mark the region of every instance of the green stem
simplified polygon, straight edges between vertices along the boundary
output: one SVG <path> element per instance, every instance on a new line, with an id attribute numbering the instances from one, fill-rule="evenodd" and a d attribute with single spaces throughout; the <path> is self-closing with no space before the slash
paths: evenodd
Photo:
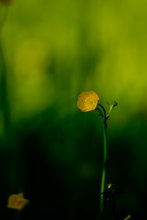
<path id="1" fill-rule="evenodd" d="M 99 102 L 98 105 L 103 111 L 105 119 L 107 114 L 106 113 L 106 112 L 105 108 L 103 106 L 103 104 L 102 106 Z"/>
<path id="2" fill-rule="evenodd" d="M 107 115 L 105 108 L 103 106 L 103 104 L 102 106 L 99 102 L 98 105 L 102 110 L 103 112 L 104 122 L 104 126 L 106 129 L 107 125 L 107 118 L 108 120 Z"/>
<path id="3" fill-rule="evenodd" d="M 107 133 L 106 135 L 107 131 L 107 127 L 104 119 L 104 148 L 103 157 L 103 161 L 102 176 L 101 181 L 100 196 L 101 194 L 100 199 L 100 210 L 101 214 L 103 212 L 104 202 L 104 192 L 105 186 L 106 172 L 106 168 L 107 152 Z"/>

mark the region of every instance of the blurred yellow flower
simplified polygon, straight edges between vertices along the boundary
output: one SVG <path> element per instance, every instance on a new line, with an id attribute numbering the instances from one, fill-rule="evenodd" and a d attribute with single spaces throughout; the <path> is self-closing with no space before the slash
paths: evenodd
<path id="1" fill-rule="evenodd" d="M 24 197 L 23 193 L 18 193 L 20 194 L 14 194 L 10 195 L 8 199 L 8 203 L 7 207 L 11 209 L 22 210 L 29 202 L 29 200 L 24 198 Z"/>
<path id="2" fill-rule="evenodd" d="M 85 91 L 87 92 L 83 92 L 79 95 L 77 103 L 77 107 L 83 112 L 87 112 L 95 110 L 97 106 L 99 101 L 99 96 L 95 93 L 97 92 L 91 91 Z"/>

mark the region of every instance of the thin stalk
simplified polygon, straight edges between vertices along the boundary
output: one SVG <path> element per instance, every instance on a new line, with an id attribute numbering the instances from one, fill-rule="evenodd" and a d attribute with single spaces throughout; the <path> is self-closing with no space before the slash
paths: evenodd
<path id="1" fill-rule="evenodd" d="M 104 119 L 104 137 L 103 135 L 104 141 L 104 146 L 103 151 L 104 149 L 103 154 L 103 161 L 102 176 L 101 181 L 100 196 L 101 194 L 100 199 L 100 210 L 101 214 L 103 212 L 104 202 L 104 195 L 105 185 L 106 173 L 106 169 L 107 153 L 107 127 Z"/>
<path id="2" fill-rule="evenodd" d="M 103 104 L 102 106 L 99 102 L 98 105 L 102 110 L 103 112 L 104 122 L 104 126 L 106 129 L 107 125 L 107 118 L 108 120 L 107 115 L 105 108 L 103 106 Z"/>

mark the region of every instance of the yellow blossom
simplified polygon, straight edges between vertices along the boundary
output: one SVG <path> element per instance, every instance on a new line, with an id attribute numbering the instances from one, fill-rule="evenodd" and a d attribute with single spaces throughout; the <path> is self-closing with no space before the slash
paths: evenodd
<path id="1" fill-rule="evenodd" d="M 77 103 L 77 107 L 83 112 L 87 112 L 95 110 L 97 106 L 99 101 L 99 96 L 95 93 L 97 92 L 91 91 L 85 91 L 87 92 L 83 92 L 79 95 Z"/>
<path id="2" fill-rule="evenodd" d="M 14 194 L 10 195 L 8 199 L 8 203 L 7 207 L 12 209 L 21 210 L 29 203 L 29 200 L 24 198 L 24 197 L 23 193 L 18 193 L 20 194 Z"/>

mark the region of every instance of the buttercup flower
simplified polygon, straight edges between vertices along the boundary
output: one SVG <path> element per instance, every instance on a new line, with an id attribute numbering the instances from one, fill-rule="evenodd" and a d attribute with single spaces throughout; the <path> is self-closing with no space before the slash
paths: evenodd
<path id="1" fill-rule="evenodd" d="M 109 105 L 108 113 L 105 108 L 102 104 L 99 103 L 99 97 L 96 92 L 92 91 L 85 91 L 80 94 L 77 101 L 77 107 L 83 112 L 87 112 L 95 110 L 99 112 L 98 116 L 101 116 L 103 119 L 104 124 L 103 129 L 104 133 L 103 138 L 103 159 L 102 174 L 101 178 L 100 197 L 100 212 L 103 213 L 104 205 L 104 194 L 106 197 L 106 195 L 110 197 L 112 208 L 112 212 L 115 219 L 115 211 L 113 207 L 113 199 L 111 198 L 115 192 L 114 186 L 112 184 L 108 184 L 106 190 L 105 189 L 106 174 L 107 156 L 107 121 L 114 107 L 117 106 L 117 102 L 112 102 L 114 103 L 110 104 Z M 124 220 L 130 219 L 131 215 L 128 215 Z"/>
<path id="2" fill-rule="evenodd" d="M 87 112 L 95 110 L 97 106 L 99 101 L 99 96 L 95 93 L 97 92 L 91 91 L 85 91 L 87 92 L 83 92 L 79 95 L 77 103 L 77 107 L 83 112 Z"/>
<path id="3" fill-rule="evenodd" d="M 18 193 L 20 194 L 14 194 L 10 195 L 8 199 L 8 203 L 7 207 L 12 209 L 21 210 L 29 203 L 29 200 L 24 198 L 24 197 L 23 193 Z"/>

